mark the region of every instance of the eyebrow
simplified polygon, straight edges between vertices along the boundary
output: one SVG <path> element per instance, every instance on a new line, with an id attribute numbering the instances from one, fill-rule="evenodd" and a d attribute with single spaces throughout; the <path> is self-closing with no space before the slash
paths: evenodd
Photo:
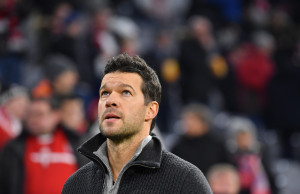
<path id="1" fill-rule="evenodd" d="M 133 87 L 132 86 L 127 84 L 122 83 L 117 85 L 119 87 L 125 88 L 128 87 L 132 89 L 134 91 L 135 91 Z M 99 92 L 102 90 L 107 88 L 107 86 L 105 83 L 104 85 L 100 87 Z"/>

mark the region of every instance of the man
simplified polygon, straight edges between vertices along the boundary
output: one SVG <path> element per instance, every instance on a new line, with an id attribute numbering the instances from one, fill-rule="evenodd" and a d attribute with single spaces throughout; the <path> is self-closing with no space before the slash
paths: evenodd
<path id="1" fill-rule="evenodd" d="M 74 173 L 85 162 L 72 150 L 79 145 L 79 138 L 73 131 L 67 131 L 57 127 L 60 117 L 56 107 L 54 103 L 48 99 L 34 99 L 31 103 L 27 113 L 26 124 L 27 128 L 15 139 L 7 143 L 7 144 L 3 149 L 0 156 L 0 192 L 8 194 L 33 193 L 49 193 L 53 194 L 61 192 L 64 183 L 70 175 Z"/>
<path id="2" fill-rule="evenodd" d="M 213 118 L 210 108 L 203 104 L 192 103 L 184 107 L 182 115 L 183 130 L 184 132 L 179 138 L 171 150 L 171 152 L 197 166 L 205 175 L 211 166 L 218 163 L 232 163 L 231 156 L 229 152 L 226 148 L 225 143 L 215 132 L 213 126 Z"/>
<path id="3" fill-rule="evenodd" d="M 209 103 L 211 99 L 210 97 L 216 88 L 216 78 L 213 73 L 210 62 L 210 58 L 216 54 L 217 47 L 216 42 L 213 36 L 213 32 L 212 25 L 209 19 L 199 16 L 195 16 L 190 19 L 189 31 L 190 35 L 186 39 L 182 40 L 179 46 L 179 54 L 178 58 L 180 66 L 181 79 L 180 79 L 182 99 L 184 104 L 187 104 L 193 102 L 199 102 L 207 104 Z M 197 84 L 197 87 L 194 86 Z"/>
<path id="4" fill-rule="evenodd" d="M 56 54 L 48 57 L 45 61 L 45 74 L 47 77 L 39 82 L 36 87 L 32 91 L 32 96 L 36 98 L 44 97 L 48 98 L 52 96 L 62 96 L 72 94 L 75 92 L 75 87 L 78 85 L 79 75 L 74 63 L 71 59 L 66 56 L 58 54 Z"/>
<path id="5" fill-rule="evenodd" d="M 100 96 L 98 106 L 98 112 L 100 129 L 100 133 L 88 141 L 79 148 L 79 152 L 93 161 L 80 169 L 67 180 L 61 193 L 170 193 L 211 193 L 211 190 L 206 179 L 197 167 L 162 149 L 160 141 L 153 135 L 149 135 L 154 126 L 156 116 L 158 112 L 161 92 L 161 87 L 157 76 L 153 70 L 146 64 L 144 60 L 137 56 L 132 57 L 127 54 L 122 54 L 113 58 L 107 63 L 99 92 Z"/>

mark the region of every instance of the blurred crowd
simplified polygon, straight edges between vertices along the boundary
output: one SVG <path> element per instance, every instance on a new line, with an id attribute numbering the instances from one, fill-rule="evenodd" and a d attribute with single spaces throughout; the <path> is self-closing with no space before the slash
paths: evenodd
<path id="1" fill-rule="evenodd" d="M 0 190 L 14 188 L 13 193 L 40 193 L 41 189 L 47 193 L 59 193 L 66 178 L 87 161 L 76 154 L 76 146 L 89 137 L 98 132 L 97 113 L 98 93 L 103 70 L 108 59 L 120 53 L 126 52 L 130 55 L 140 55 L 158 73 L 163 89 L 156 130 L 163 142 L 165 148 L 196 165 L 203 171 L 215 193 L 244 193 L 259 194 L 280 193 L 282 185 L 276 178 L 273 166 L 276 160 L 283 157 L 289 161 L 300 162 L 300 14 L 298 10 L 300 2 L 295 0 L 109 0 L 98 1 L 94 0 L 0 0 L 0 186 Z M 60 178 L 55 175 L 64 172 Z"/>

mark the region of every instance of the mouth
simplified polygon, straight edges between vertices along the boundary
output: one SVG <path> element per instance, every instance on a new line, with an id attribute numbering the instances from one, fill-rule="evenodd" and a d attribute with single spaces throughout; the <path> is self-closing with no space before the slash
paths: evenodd
<path id="1" fill-rule="evenodd" d="M 109 120 L 113 121 L 112 120 L 120 119 L 120 116 L 117 115 L 112 113 L 107 114 L 104 118 L 104 120 L 111 121 Z"/>

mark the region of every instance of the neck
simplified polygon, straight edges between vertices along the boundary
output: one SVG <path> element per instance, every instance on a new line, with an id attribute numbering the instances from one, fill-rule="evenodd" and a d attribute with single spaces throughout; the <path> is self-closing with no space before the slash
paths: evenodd
<path id="1" fill-rule="evenodd" d="M 121 142 L 113 142 L 112 140 L 108 139 L 107 138 L 107 143 L 108 155 L 110 166 L 113 174 L 113 178 L 115 182 L 117 178 L 120 173 L 120 172 L 127 162 L 132 158 L 138 147 L 143 140 L 149 134 L 145 134 L 139 135 L 137 134 Z"/>

